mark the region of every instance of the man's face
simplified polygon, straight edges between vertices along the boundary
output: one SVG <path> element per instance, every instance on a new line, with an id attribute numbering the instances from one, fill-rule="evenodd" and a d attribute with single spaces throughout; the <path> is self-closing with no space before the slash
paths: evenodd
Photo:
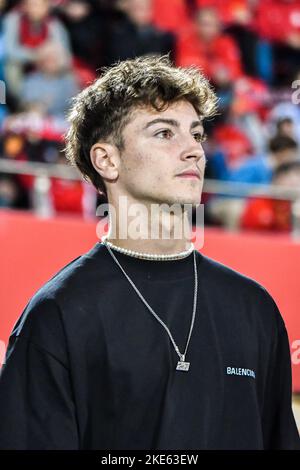
<path id="1" fill-rule="evenodd" d="M 152 18 L 152 0 L 126 0 L 124 3 L 124 7 L 125 11 L 129 17 L 135 24 L 143 26 L 143 25 L 147 25 L 151 22 Z"/>
<path id="2" fill-rule="evenodd" d="M 119 195 L 129 195 L 130 199 L 140 203 L 172 204 L 174 203 L 200 205 L 205 166 L 205 155 L 200 141 L 203 134 L 203 127 L 193 106 L 184 99 L 172 104 L 164 111 L 159 112 L 152 108 L 142 108 L 134 110 L 130 121 L 123 130 L 124 149 L 121 153 L 121 160 L 119 169 L 118 188 Z M 199 177 L 177 176 L 188 170 L 199 172 Z"/>
<path id="3" fill-rule="evenodd" d="M 297 149 L 288 149 L 280 151 L 279 150 L 276 154 L 277 165 L 281 164 L 292 161 L 296 160 L 298 157 L 298 153 Z"/>
<path id="4" fill-rule="evenodd" d="M 274 179 L 274 184 L 287 187 L 287 188 L 294 189 L 299 189 L 300 187 L 300 170 L 299 169 L 295 170 L 286 171 L 286 173 L 282 173 L 275 178 L 277 179 Z"/>
<path id="5" fill-rule="evenodd" d="M 205 10 L 200 10 L 196 16 L 196 24 L 198 32 L 202 40 L 208 42 L 215 39 L 220 33 L 220 23 L 216 13 L 212 10 L 207 10 L 203 9 Z"/>
<path id="6" fill-rule="evenodd" d="M 23 5 L 23 9 L 32 21 L 40 21 L 44 19 L 48 15 L 49 11 L 49 1 L 47 0 L 24 0 Z"/>

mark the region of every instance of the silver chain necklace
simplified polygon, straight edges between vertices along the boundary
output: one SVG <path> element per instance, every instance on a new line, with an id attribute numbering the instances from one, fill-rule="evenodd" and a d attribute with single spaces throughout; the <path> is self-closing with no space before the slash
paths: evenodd
<path id="1" fill-rule="evenodd" d="M 185 354 L 181 354 L 177 345 L 176 344 L 170 331 L 166 324 L 161 320 L 141 294 L 133 282 L 124 270 L 108 245 L 107 246 L 104 240 L 104 244 L 112 257 L 134 289 L 145 305 L 167 332 L 171 340 L 176 352 L 180 359 L 177 364 L 176 370 L 183 371 L 189 371 L 190 362 L 185 362 L 185 358 L 191 335 L 193 328 L 195 317 L 197 305 L 198 278 L 197 270 L 196 257 L 196 251 L 193 252 L 195 281 L 194 288 L 194 295 L 193 308 L 192 319 L 188 338 L 184 353 Z"/>

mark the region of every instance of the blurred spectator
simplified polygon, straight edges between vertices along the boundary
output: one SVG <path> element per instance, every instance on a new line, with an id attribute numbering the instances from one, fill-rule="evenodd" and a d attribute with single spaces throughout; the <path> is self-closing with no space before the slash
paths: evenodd
<path id="1" fill-rule="evenodd" d="M 189 27 L 191 24 L 191 19 L 189 13 L 188 5 L 186 0 L 152 0 L 152 5 L 153 11 L 152 22 L 154 26 L 162 30 L 166 31 L 170 31 L 174 33 L 174 34 L 178 34 L 180 30 Z"/>
<path id="2" fill-rule="evenodd" d="M 73 53 L 75 57 L 75 62 L 80 61 L 81 64 L 87 66 L 94 73 L 103 63 L 103 43 L 106 39 L 106 23 L 108 18 L 96 8 L 95 1 L 87 0 L 67 0 L 59 10 L 61 19 L 69 33 Z"/>
<path id="3" fill-rule="evenodd" d="M 296 48 L 300 48 L 300 22 L 299 18 L 300 10 L 300 5 L 299 0 L 265 0 L 262 2 L 257 2 L 257 6 L 256 25 L 260 35 L 272 41 L 280 42 L 284 44 L 289 45 Z"/>
<path id="4" fill-rule="evenodd" d="M 238 127 L 230 124 L 226 124 L 221 126 L 217 127 L 213 133 L 213 137 L 215 141 L 219 146 L 222 150 L 224 160 L 224 166 L 226 166 L 227 170 L 226 174 L 231 170 L 235 168 L 244 161 L 248 159 L 253 153 L 253 146 L 250 140 L 245 133 L 241 131 Z M 222 179 L 226 179 L 224 171 Z"/>
<path id="5" fill-rule="evenodd" d="M 256 26 L 258 32 L 260 36 L 268 41 L 272 45 L 272 49 L 274 68 L 274 77 L 273 84 L 277 86 L 284 84 L 288 85 L 291 81 L 293 76 L 299 67 L 300 59 L 300 4 L 299 0 L 264 0 L 257 3 Z"/>
<path id="6" fill-rule="evenodd" d="M 219 86 L 224 86 L 242 76 L 242 68 L 240 54 L 238 47 L 234 41 L 229 35 L 222 33 L 222 26 L 216 10 L 212 8 L 203 8 L 196 12 L 194 27 L 186 30 L 179 35 L 177 46 L 176 61 L 178 65 L 183 66 L 194 65 L 198 66 L 213 83 Z"/>
<path id="7" fill-rule="evenodd" d="M 251 20 L 251 16 L 250 11 L 251 3 L 247 0 L 226 0 L 228 1 L 220 0 L 195 0 L 196 5 L 200 8 L 208 8 L 206 7 L 214 8 L 218 13 L 219 17 L 221 21 L 224 26 L 228 26 L 236 24 L 249 24 Z"/>
<path id="8" fill-rule="evenodd" d="M 268 184 L 272 182 L 273 176 L 280 165 L 292 162 L 300 162 L 297 142 L 291 138 L 286 136 L 275 136 L 269 143 L 269 153 L 266 155 L 259 155 L 250 157 L 238 168 L 230 171 L 227 166 L 222 153 L 217 153 L 213 156 L 216 160 L 222 172 L 222 179 L 234 182 L 258 184 Z M 210 223 L 225 226 L 229 229 L 237 229 L 240 223 L 240 219 L 243 213 L 246 203 L 243 195 L 247 194 L 247 188 L 245 193 L 241 190 L 240 197 L 219 195 L 208 198 L 207 212 Z"/>
<path id="9" fill-rule="evenodd" d="M 228 167 L 227 169 L 226 158 L 222 146 L 217 143 L 215 138 L 208 134 L 203 146 L 206 158 L 205 175 L 205 179 L 211 179 L 222 180 L 227 179 Z M 206 199 L 209 195 L 204 195 Z"/>
<path id="10" fill-rule="evenodd" d="M 4 121 L 3 128 L 3 133 L 4 137 L 8 132 L 21 133 L 25 135 L 27 140 L 42 139 L 49 141 L 55 141 L 60 142 L 63 138 L 64 133 L 67 131 L 67 122 L 64 116 L 55 117 L 48 115 L 43 115 L 37 110 L 30 110 L 32 111 L 27 111 L 9 114 Z"/>
<path id="11" fill-rule="evenodd" d="M 219 17 L 226 32 L 233 37 L 240 50 L 243 69 L 247 75 L 258 76 L 257 57 L 258 35 L 253 27 L 255 7 L 254 3 L 247 0 L 229 0 L 225 1 L 221 0 L 196 0 L 197 5 L 202 8 L 209 7 L 215 8 L 218 13 Z"/>
<path id="12" fill-rule="evenodd" d="M 164 54 L 169 52 L 176 65 L 200 67 L 212 82 L 219 98 L 220 114 L 211 122 L 204 123 L 208 139 L 204 146 L 207 158 L 206 178 L 237 182 L 262 183 L 278 182 L 277 168 L 282 168 L 282 162 L 297 161 L 300 142 L 300 123 L 299 92 L 291 86 L 292 80 L 300 80 L 300 4 L 297 0 L 184 0 L 0 0 L 0 74 L 0 80 L 7 79 L 7 106 L 0 104 L 1 157 L 27 162 L 65 163 L 59 151 L 63 133 L 67 130 L 65 117 L 71 97 L 80 89 L 95 78 L 97 69 L 123 59 L 154 53 Z M 95 198 L 100 197 L 85 183 L 55 178 L 48 182 L 53 209 L 62 213 L 94 214 Z M 245 198 L 204 194 L 202 200 L 205 204 L 206 219 L 229 228 L 237 228 L 245 205 Z M 8 181 L 4 176 L 2 205 L 17 205 L 33 193 L 35 179 L 29 175 L 17 175 Z M 273 201 L 277 208 L 270 208 L 270 199 L 257 201 L 251 200 L 247 221 L 260 214 L 260 209 L 288 214 L 287 201 Z M 15 203 L 14 195 L 19 191 L 23 196 Z"/>
<path id="13" fill-rule="evenodd" d="M 293 120 L 289 117 L 286 117 L 279 119 L 276 124 L 276 131 L 277 135 L 282 136 L 287 136 L 291 138 L 295 139 L 295 129 Z"/>
<path id="14" fill-rule="evenodd" d="M 293 123 L 294 133 L 294 137 L 300 145 L 300 110 L 299 103 L 293 103 L 291 95 L 289 100 L 281 100 L 277 105 L 273 106 L 269 113 L 269 122 L 270 132 L 272 133 L 276 132 L 276 123 L 280 120 L 287 118 L 291 119 Z"/>
<path id="15" fill-rule="evenodd" d="M 9 90 L 15 98 L 19 98 L 23 77 L 23 73 L 34 66 L 39 55 L 39 49 L 45 42 L 52 41 L 58 43 L 64 48 L 66 53 L 65 57 L 66 63 L 71 64 L 71 57 L 69 41 L 67 32 L 62 25 L 57 19 L 50 15 L 50 8 L 51 4 L 50 0 L 23 0 L 20 6 L 10 12 L 4 17 L 3 24 L 4 39 L 6 63 L 5 64 L 5 76 Z"/>
<path id="16" fill-rule="evenodd" d="M 0 173 L 0 208 L 23 209 L 27 209 L 29 206 L 29 200 L 28 195 L 26 191 L 22 186 L 15 175 L 12 175 L 4 173 Z"/>
<path id="17" fill-rule="evenodd" d="M 252 198 L 247 203 L 241 218 L 240 227 L 244 229 L 249 229 L 273 231 L 279 231 L 290 232 L 292 228 L 292 218 L 291 201 L 282 199 L 260 198 Z M 293 161 L 281 165 L 275 170 L 272 181 L 272 185 L 279 186 L 283 189 L 295 189 L 300 191 L 300 161 Z"/>
<path id="18" fill-rule="evenodd" d="M 239 128 L 241 132 L 245 134 L 252 143 L 252 146 L 255 153 L 262 152 L 265 150 L 265 144 L 268 137 L 265 129 L 262 125 L 262 121 L 264 120 L 268 110 L 269 92 L 267 85 L 260 79 L 244 76 L 235 82 L 233 87 L 234 93 L 228 116 L 232 124 Z"/>
<path id="19" fill-rule="evenodd" d="M 29 161 L 29 158 L 27 148 L 30 144 L 25 138 L 25 136 L 17 133 L 9 132 L 3 137 L 2 153 L 1 157 L 3 158 L 10 159 L 16 161 Z M 29 194 L 33 186 L 34 178 L 32 175 L 19 174 L 15 178 L 21 188 Z"/>
<path id="20" fill-rule="evenodd" d="M 27 75 L 22 84 L 20 102 L 24 110 L 34 110 L 38 111 L 42 114 L 57 116 L 65 116 L 70 104 L 70 100 L 79 90 L 73 73 L 69 70 L 68 63 L 64 49 L 59 44 L 51 43 L 47 43 L 40 47 L 36 59 L 36 66 L 37 70 Z"/>
<path id="21" fill-rule="evenodd" d="M 2 137 L 1 142 L 1 157 L 4 158 L 13 159 L 17 159 L 19 155 L 21 155 L 24 151 L 26 143 L 23 135 L 16 133 L 12 132 L 8 132 Z"/>
<path id="22" fill-rule="evenodd" d="M 266 155 L 259 155 L 251 157 L 238 168 L 229 173 L 228 179 L 231 181 L 249 183 L 256 183 L 267 184 L 271 182 L 273 173 L 281 164 L 299 159 L 298 146 L 297 142 L 293 139 L 291 137 L 278 135 L 272 138 L 269 143 L 269 153 Z"/>
<path id="23" fill-rule="evenodd" d="M 165 54 L 169 52 L 172 59 L 174 53 L 175 43 L 175 39 L 172 33 L 159 30 L 152 23 L 152 0 L 122 0 L 118 5 L 122 13 L 120 17 L 112 23 L 106 45 L 104 59 L 107 66 L 117 61 L 153 53 Z"/>
<path id="24" fill-rule="evenodd" d="M 50 163 L 54 164 L 59 162 L 59 151 L 61 147 L 61 143 L 54 141 L 49 141 L 39 138 L 39 136 L 32 133 L 23 133 L 7 132 L 3 137 L 2 141 L 1 156 L 3 158 L 23 162 Z M 21 175 L 16 175 L 16 177 L 21 186 L 25 188 L 29 192 L 33 189 L 34 181 L 34 177 L 31 175 L 19 174 Z"/>

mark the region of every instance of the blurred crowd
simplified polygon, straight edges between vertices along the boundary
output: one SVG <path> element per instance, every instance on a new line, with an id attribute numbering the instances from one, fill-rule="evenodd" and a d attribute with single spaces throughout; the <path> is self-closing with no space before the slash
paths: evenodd
<path id="1" fill-rule="evenodd" d="M 153 53 L 169 54 L 177 66 L 196 65 L 210 79 L 219 97 L 220 114 L 211 122 L 206 123 L 207 140 L 204 144 L 207 158 L 206 178 L 234 183 L 249 183 L 279 186 L 283 188 L 300 188 L 300 0 L 104 0 L 24 0 L 18 1 L 0 0 L 0 78 L 3 82 L 0 110 L 1 139 L 0 158 L 13 160 L 50 163 L 66 163 L 63 151 L 63 134 L 67 128 L 66 115 L 72 96 L 99 75 L 99 68 L 127 58 Z M 204 198 L 207 224 L 247 229 L 290 232 L 292 225 L 291 201 L 264 197 L 239 198 L 205 193 Z M 50 188 L 51 202 L 56 213 L 83 214 L 88 192 L 93 190 L 80 181 L 52 178 Z M 12 175 L 0 172 L 0 206 L 31 209 L 34 178 L 29 175 Z M 96 206 L 99 200 L 95 191 L 88 199 Z"/>

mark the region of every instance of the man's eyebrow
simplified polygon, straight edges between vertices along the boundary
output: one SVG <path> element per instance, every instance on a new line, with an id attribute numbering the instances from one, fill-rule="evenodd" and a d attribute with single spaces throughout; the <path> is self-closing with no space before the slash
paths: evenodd
<path id="1" fill-rule="evenodd" d="M 145 130 L 151 126 L 157 123 L 163 123 L 171 125 L 175 127 L 179 127 L 180 126 L 179 122 L 173 119 L 161 118 L 157 118 L 153 120 L 148 122 L 143 128 L 143 130 Z M 192 129 L 198 126 L 199 126 L 203 127 L 203 123 L 199 120 L 196 120 L 191 123 L 190 129 Z"/>
<path id="2" fill-rule="evenodd" d="M 199 120 L 196 121 L 193 121 L 191 124 L 190 129 L 192 129 L 198 126 L 201 126 L 203 130 L 203 122 Z"/>

